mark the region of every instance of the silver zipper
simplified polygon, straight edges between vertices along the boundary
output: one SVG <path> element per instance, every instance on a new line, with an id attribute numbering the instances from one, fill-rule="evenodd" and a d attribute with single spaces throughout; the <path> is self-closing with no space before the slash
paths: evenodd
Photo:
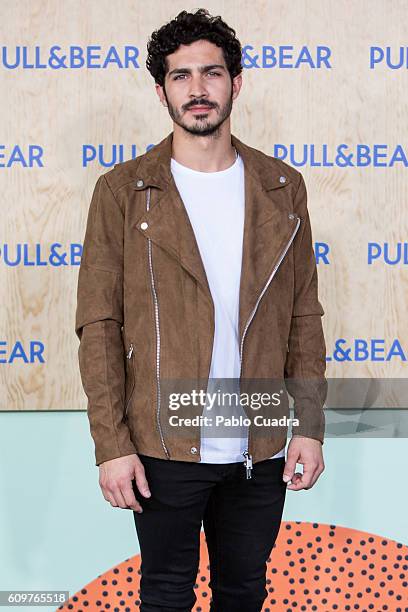
<path id="1" fill-rule="evenodd" d="M 245 450 L 243 454 L 245 458 L 246 476 L 247 479 L 250 479 L 252 477 L 251 472 L 253 466 L 252 465 L 252 456 L 250 455 L 248 450 Z"/>
<path id="2" fill-rule="evenodd" d="M 129 361 L 130 366 L 132 369 L 131 373 L 132 377 L 132 387 L 126 402 L 124 416 L 125 421 L 127 419 L 128 409 L 131 399 L 132 398 L 135 386 L 135 378 L 133 362 L 130 365 L 130 361 L 132 357 L 133 351 L 133 344 L 131 343 L 128 351 L 126 355 L 126 357 Z"/>
<path id="3" fill-rule="evenodd" d="M 130 359 L 132 355 L 133 351 L 133 345 L 131 342 L 129 350 L 127 354 L 127 359 Z"/>
<path id="4" fill-rule="evenodd" d="M 301 223 L 301 219 L 297 216 L 297 224 L 289 240 L 281 254 L 257 300 L 257 301 L 244 328 L 243 334 L 240 347 L 240 378 L 241 380 L 242 368 L 243 348 L 245 336 L 249 326 L 252 321 L 259 304 L 270 283 L 277 271 L 289 248 L 295 237 Z M 249 453 L 250 439 L 250 428 L 248 428 L 247 449 L 242 453 L 245 458 L 246 478 L 251 479 L 252 461 L 252 457 Z"/>
<path id="5" fill-rule="evenodd" d="M 170 455 L 164 441 L 164 438 L 161 426 L 160 419 L 161 398 L 160 379 L 160 337 L 159 314 L 159 308 L 153 273 L 151 239 L 148 237 L 148 247 L 149 265 L 151 282 L 151 286 L 154 303 L 156 334 L 156 373 L 157 395 L 157 404 L 156 419 L 162 445 L 168 459 L 170 459 Z M 149 211 L 150 205 L 150 186 L 147 191 L 147 197 L 146 210 Z"/>

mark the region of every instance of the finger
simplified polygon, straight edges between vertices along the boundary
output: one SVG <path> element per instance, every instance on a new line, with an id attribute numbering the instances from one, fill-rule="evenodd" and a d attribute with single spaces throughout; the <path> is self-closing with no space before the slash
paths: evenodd
<path id="1" fill-rule="evenodd" d="M 120 507 L 121 508 L 125 509 L 127 505 L 122 494 L 121 487 L 117 484 L 115 484 L 111 489 L 113 497 L 116 503 L 115 505 Z"/>
<path id="2" fill-rule="evenodd" d="M 113 495 L 106 487 L 103 489 L 103 493 L 104 497 L 111 505 L 116 507 L 117 505 L 117 504 Z"/>
<path id="3" fill-rule="evenodd" d="M 145 497 L 151 497 L 151 493 L 149 487 L 145 474 L 145 471 L 143 465 L 135 469 L 135 477 L 136 485 L 141 494 Z"/>
<path id="4" fill-rule="evenodd" d="M 318 466 L 314 474 L 312 479 L 311 486 L 314 486 L 315 482 L 316 482 L 323 471 L 324 469 L 322 465 L 318 465 Z"/>
<path id="5" fill-rule="evenodd" d="M 104 485 L 100 482 L 99 485 L 103 496 L 105 500 L 109 502 L 110 501 L 108 492 L 107 491 Z"/>
<path id="6" fill-rule="evenodd" d="M 302 473 L 296 472 L 293 476 L 291 480 L 291 483 L 287 485 L 287 489 L 296 490 L 298 490 L 299 486 L 299 482 L 301 484 Z"/>
<path id="7" fill-rule="evenodd" d="M 127 507 L 138 512 L 142 512 L 143 510 L 141 506 L 137 500 L 133 491 L 131 484 L 129 484 L 124 487 L 122 487 L 121 491 Z"/>
<path id="8" fill-rule="evenodd" d="M 117 505 L 111 489 L 107 483 L 100 480 L 99 483 L 104 499 L 108 502 L 113 506 Z"/>
<path id="9" fill-rule="evenodd" d="M 298 477 L 294 483 L 292 478 L 292 484 L 287 486 L 289 489 L 296 490 L 307 489 L 311 488 L 312 484 L 312 480 L 315 472 L 318 467 L 318 464 L 312 467 L 310 463 L 304 465 L 303 474 L 297 473 Z"/>
<path id="10" fill-rule="evenodd" d="M 297 459 L 298 459 L 297 453 L 294 454 L 288 453 L 288 457 L 286 462 L 285 465 L 283 475 L 283 480 L 286 482 L 290 481 L 292 478 L 296 468 Z"/>

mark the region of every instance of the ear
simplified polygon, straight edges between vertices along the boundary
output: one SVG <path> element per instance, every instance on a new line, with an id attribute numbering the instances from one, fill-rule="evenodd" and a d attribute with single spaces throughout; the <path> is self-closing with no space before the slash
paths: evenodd
<path id="1" fill-rule="evenodd" d="M 232 80 L 232 86 L 233 100 L 234 100 L 238 97 L 240 90 L 242 86 L 242 74 L 237 74 Z"/>
<path id="2" fill-rule="evenodd" d="M 167 107 L 167 104 L 163 89 L 163 87 L 157 83 L 156 82 L 155 87 L 156 91 L 161 103 L 163 104 L 163 106 Z"/>

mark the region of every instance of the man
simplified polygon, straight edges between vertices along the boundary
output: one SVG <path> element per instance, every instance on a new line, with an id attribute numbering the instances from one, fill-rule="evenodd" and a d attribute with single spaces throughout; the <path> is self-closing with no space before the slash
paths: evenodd
<path id="1" fill-rule="evenodd" d="M 154 78 L 158 97 L 173 121 L 173 132 L 146 153 L 118 165 L 99 177 L 91 200 L 79 277 L 76 332 L 80 340 L 79 361 L 103 495 L 113 507 L 132 508 L 142 556 L 141 611 L 190 611 L 195 603 L 194 587 L 199 559 L 199 537 L 202 521 L 209 551 L 212 612 L 260 612 L 266 597 L 266 563 L 279 531 L 286 491 L 311 488 L 323 470 L 324 402 L 326 396 L 325 347 L 321 318 L 324 313 L 318 298 L 317 276 L 303 175 L 284 162 L 248 146 L 231 134 L 230 113 L 242 86 L 241 46 L 232 29 L 221 19 L 201 9 L 192 14 L 184 11 L 152 35 L 148 45 L 147 67 Z M 176 413 L 168 400 L 178 381 L 227 383 L 262 381 L 283 380 L 294 399 L 295 418 L 285 463 L 286 427 L 241 425 L 230 435 L 217 435 L 203 420 L 198 427 L 169 425 Z M 218 415 L 252 415 L 239 403 L 229 411 L 215 406 Z M 184 416 L 204 416 L 203 405 L 190 404 L 179 413 Z M 269 415 L 287 415 L 288 403 L 283 394 L 280 408 L 272 408 Z M 296 462 L 304 464 L 303 473 L 295 473 Z M 171 381 L 168 396 L 165 382 Z"/>

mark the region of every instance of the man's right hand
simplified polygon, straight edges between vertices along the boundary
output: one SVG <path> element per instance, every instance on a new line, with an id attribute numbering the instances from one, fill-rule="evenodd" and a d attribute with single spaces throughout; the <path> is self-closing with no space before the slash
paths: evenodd
<path id="1" fill-rule="evenodd" d="M 145 474 L 144 466 L 136 454 L 132 454 L 103 462 L 99 466 L 99 482 L 104 498 L 114 507 L 119 507 L 125 509 L 131 509 L 141 513 L 143 509 L 136 499 L 132 486 L 132 479 L 135 479 L 137 488 L 143 496 L 147 498 L 151 496 Z"/>

